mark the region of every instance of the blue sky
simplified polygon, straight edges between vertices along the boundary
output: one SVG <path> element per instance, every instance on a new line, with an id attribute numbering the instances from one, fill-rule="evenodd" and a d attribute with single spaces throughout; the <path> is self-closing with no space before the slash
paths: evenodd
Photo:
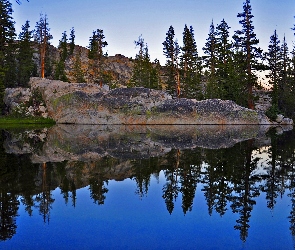
<path id="1" fill-rule="evenodd" d="M 241 27 L 238 22 L 237 13 L 242 12 L 243 0 L 103 0 L 31 0 L 27 2 L 23 0 L 21 5 L 18 5 L 12 0 L 14 11 L 13 15 L 18 33 L 25 21 L 29 19 L 32 29 L 39 19 L 40 13 L 47 14 L 53 38 L 52 44 L 57 46 L 63 31 L 69 32 L 72 26 L 76 30 L 76 44 L 87 47 L 92 30 L 103 29 L 108 45 L 105 50 L 109 55 L 122 54 L 129 57 L 134 57 L 137 51 L 134 42 L 141 34 L 148 45 L 152 61 L 157 57 L 163 65 L 165 61 L 162 43 L 165 39 L 166 33 L 170 25 L 174 27 L 179 44 L 182 45 L 182 33 L 185 24 L 193 26 L 200 56 L 207 37 L 212 18 L 216 26 L 224 18 L 231 28 L 231 34 Z M 260 46 L 266 51 L 270 38 L 276 28 L 281 42 L 285 34 L 290 49 L 295 38 L 291 29 L 295 22 L 295 0 L 251 0 L 253 20 L 257 37 L 260 41 Z"/>

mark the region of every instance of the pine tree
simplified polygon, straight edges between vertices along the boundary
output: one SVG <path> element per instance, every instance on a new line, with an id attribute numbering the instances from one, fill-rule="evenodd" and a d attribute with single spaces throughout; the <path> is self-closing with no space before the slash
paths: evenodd
<path id="1" fill-rule="evenodd" d="M 15 65 L 15 52 L 14 54 L 15 48 L 14 39 L 16 34 L 15 33 L 15 28 L 14 26 L 15 22 L 13 21 L 12 12 L 13 12 L 11 3 L 7 0 L 0 0 L 0 110 L 2 110 L 4 106 L 3 99 L 4 95 L 5 87 L 10 87 L 15 85 L 15 74 L 16 70 Z"/>
<path id="2" fill-rule="evenodd" d="M 104 30 L 98 29 L 95 32 L 94 30 L 91 38 L 90 36 L 89 43 L 89 49 L 88 58 L 90 59 L 89 66 L 89 72 L 91 80 L 95 83 L 99 83 L 102 84 L 103 79 L 103 75 L 102 68 L 104 56 L 103 53 L 103 48 L 107 46 L 109 44 L 104 40 L 105 38 L 103 31 Z"/>
<path id="3" fill-rule="evenodd" d="M 156 89 L 162 89 L 162 84 L 160 76 L 161 76 L 161 67 L 160 63 L 158 59 L 155 59 L 153 63 L 152 64 L 151 63 L 152 67 L 150 75 L 150 78 L 151 88 Z"/>
<path id="4" fill-rule="evenodd" d="M 281 83 L 279 86 L 279 107 L 283 114 L 294 119 L 295 115 L 295 92 L 294 94 L 295 86 L 295 46 L 294 46 L 292 51 L 291 52 L 291 58 L 289 58 L 288 48 L 284 37 L 284 41 L 281 47 L 282 59 L 283 60 L 280 74 L 281 78 Z"/>
<path id="5" fill-rule="evenodd" d="M 17 76 L 18 85 L 23 87 L 27 87 L 30 77 L 33 76 L 35 69 L 35 64 L 33 58 L 34 50 L 32 46 L 33 32 L 34 31 L 30 30 L 29 31 L 30 27 L 29 21 L 26 21 L 24 25 L 22 26 L 22 30 L 19 35 L 19 41 L 18 46 L 19 48 L 17 56 L 18 62 L 18 68 L 17 72 L 18 78 Z"/>
<path id="6" fill-rule="evenodd" d="M 229 30 L 230 28 L 225 20 L 223 19 L 220 24 L 216 26 L 216 74 L 218 90 L 218 98 L 232 100 L 239 103 L 239 95 L 243 89 L 241 83 L 237 82 L 235 70 L 234 69 L 233 54 L 231 50 L 233 45 L 229 39 Z"/>
<path id="7" fill-rule="evenodd" d="M 0 3 L 0 47 L 1 53 L 0 57 L 1 63 L 0 70 L 3 74 L 3 83 L 5 87 L 16 87 L 16 55 L 15 51 L 17 50 L 16 44 L 14 41 L 16 36 L 15 32 L 14 23 L 12 15 L 13 11 L 11 3 L 7 0 L 1 0 Z"/>
<path id="8" fill-rule="evenodd" d="M 256 77 L 252 71 L 253 67 L 257 64 L 257 60 L 261 53 L 260 48 L 257 48 L 259 41 L 256 37 L 256 35 L 254 32 L 254 28 L 252 18 L 254 17 L 251 12 L 252 12 L 252 8 L 250 4 L 250 0 L 246 0 L 243 5 L 243 13 L 238 13 L 237 17 L 242 19 L 238 22 L 242 25 L 242 29 L 235 31 L 233 38 L 235 43 L 234 44 L 236 51 L 236 57 L 237 61 L 234 63 L 239 63 L 246 73 L 246 77 L 247 97 L 248 108 L 254 109 L 253 92 L 253 87 L 256 81 Z M 244 78 L 243 73 L 241 76 L 241 80 Z"/>
<path id="9" fill-rule="evenodd" d="M 61 39 L 59 42 L 59 47 L 58 45 L 59 53 L 59 60 L 56 66 L 55 73 L 55 79 L 67 82 L 68 80 L 65 70 L 65 63 L 68 56 L 68 51 L 67 36 L 66 31 L 64 31 Z"/>
<path id="10" fill-rule="evenodd" d="M 284 96 L 281 98 L 282 102 L 282 108 L 285 114 L 286 115 L 290 117 L 295 118 L 295 92 L 294 94 L 295 88 L 295 45 L 294 43 L 293 48 L 291 54 L 291 58 L 287 67 L 287 75 L 286 84 L 287 85 L 283 86 L 284 92 L 283 90 Z M 293 29 L 291 30 L 295 31 L 295 23 Z M 295 37 L 295 33 L 294 31 L 294 35 Z"/>
<path id="11" fill-rule="evenodd" d="M 49 33 L 50 31 L 47 15 L 40 14 L 40 18 L 38 22 L 37 21 L 35 29 L 34 38 L 35 42 L 38 44 L 40 60 L 40 74 L 43 79 L 47 73 L 47 76 L 50 70 L 50 63 L 49 59 L 48 52 L 50 41 L 53 38 L 51 34 Z"/>
<path id="12" fill-rule="evenodd" d="M 159 81 L 158 76 L 159 78 L 158 73 L 156 67 L 154 67 L 150 60 L 150 56 L 148 50 L 148 46 L 145 42 L 144 44 L 144 40 L 141 35 L 136 42 L 135 40 L 134 42 L 137 48 L 138 46 L 139 50 L 135 57 L 132 76 L 128 85 L 131 86 L 139 86 L 149 88 L 158 88 Z"/>
<path id="13" fill-rule="evenodd" d="M 133 87 L 136 86 L 144 86 L 144 82 L 146 81 L 145 76 L 146 75 L 144 71 L 144 59 L 145 53 L 144 55 L 145 45 L 144 40 L 141 35 L 136 42 L 135 40 L 134 42 L 135 46 L 140 48 L 139 49 L 139 50 L 135 57 L 134 63 L 132 76 L 129 83 L 129 86 Z"/>
<path id="14" fill-rule="evenodd" d="M 70 31 L 70 40 L 69 38 L 70 42 L 68 55 L 69 53 L 69 55 L 73 55 L 73 54 L 75 47 L 75 31 L 73 26 L 72 29 Z"/>
<path id="15" fill-rule="evenodd" d="M 266 53 L 266 57 L 270 71 L 270 73 L 268 76 L 270 85 L 272 85 L 272 109 L 278 112 L 279 106 L 278 104 L 279 100 L 279 91 L 280 75 L 279 75 L 282 64 L 280 42 L 278 38 L 276 30 L 275 30 L 273 35 L 270 38 L 270 43 L 268 47 L 268 52 Z"/>
<path id="16" fill-rule="evenodd" d="M 181 48 L 182 53 L 180 57 L 181 79 L 183 85 L 182 90 L 182 96 L 190 98 L 202 99 L 201 82 L 200 84 L 201 78 L 201 66 L 198 55 L 196 42 L 194 36 L 194 31 L 191 25 L 189 29 L 185 24 L 183 35 L 183 45 Z"/>
<path id="17" fill-rule="evenodd" d="M 282 66 L 279 74 L 281 79 L 281 83 L 279 86 L 279 107 L 281 106 L 280 103 L 283 99 L 282 95 L 281 97 L 281 93 L 283 94 L 286 90 L 288 75 L 288 70 L 287 72 L 290 63 L 289 52 L 288 44 L 287 44 L 285 36 L 284 36 L 282 45 L 281 46 L 280 50 L 282 61 Z"/>
<path id="18" fill-rule="evenodd" d="M 167 78 L 166 83 L 166 89 L 173 97 L 178 96 L 178 92 L 177 87 L 179 84 L 179 79 L 178 62 L 180 49 L 177 40 L 173 37 L 175 37 L 175 34 L 173 26 L 170 26 L 168 31 L 166 34 L 166 38 L 164 42 L 162 43 L 164 47 L 163 48 L 163 54 L 165 55 L 166 59 L 166 70 L 167 70 L 166 74 L 165 74 Z"/>
<path id="19" fill-rule="evenodd" d="M 206 87 L 206 98 L 219 98 L 222 96 L 219 92 L 220 89 L 218 85 L 216 76 L 217 58 L 217 48 L 216 33 L 213 21 L 213 19 L 210 26 L 208 37 L 204 47 L 203 50 L 205 55 L 206 55 L 204 59 L 205 63 L 205 67 L 207 68 L 208 72 L 208 77 Z"/>
<path id="20" fill-rule="evenodd" d="M 292 94 L 293 90 L 292 89 L 292 84 L 290 85 L 292 81 L 289 81 L 290 77 L 289 74 L 290 64 L 289 51 L 285 36 L 284 37 L 283 42 L 280 49 L 282 60 L 282 65 L 279 74 L 280 78 L 280 82 L 278 88 L 278 106 L 280 111 L 284 114 L 288 116 L 293 116 L 292 112 L 288 112 L 293 109 L 289 107 L 295 106 L 294 94 Z"/>
<path id="21" fill-rule="evenodd" d="M 81 83 L 86 82 L 84 76 L 85 74 L 82 68 L 81 55 L 82 54 L 81 49 L 79 49 L 75 56 L 74 62 L 74 66 L 73 69 L 72 74 L 74 78 L 75 82 Z"/>

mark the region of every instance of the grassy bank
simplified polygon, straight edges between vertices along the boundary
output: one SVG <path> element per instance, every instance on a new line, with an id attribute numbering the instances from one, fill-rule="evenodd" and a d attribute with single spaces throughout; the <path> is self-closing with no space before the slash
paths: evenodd
<path id="1" fill-rule="evenodd" d="M 0 128 L 8 128 L 27 127 L 49 127 L 55 124 L 55 121 L 49 118 L 37 117 L 22 117 L 20 118 L 8 116 L 0 116 Z"/>

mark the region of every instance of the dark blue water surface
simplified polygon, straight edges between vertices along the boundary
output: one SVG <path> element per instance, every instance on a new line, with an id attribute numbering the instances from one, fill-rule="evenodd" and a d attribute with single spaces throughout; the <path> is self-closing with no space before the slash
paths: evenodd
<path id="1" fill-rule="evenodd" d="M 278 135 L 277 131 L 269 131 L 263 138 L 244 140 L 228 147 L 218 148 L 199 147 L 181 148 L 165 147 L 157 140 L 149 141 L 149 147 L 154 147 L 157 141 L 158 152 L 147 157 L 147 149 L 140 144 L 133 150 L 119 154 L 109 147 L 102 147 L 108 154 L 103 153 L 101 149 L 80 151 L 71 147 L 61 147 L 61 138 L 52 135 L 46 130 L 47 140 L 42 141 L 40 135 L 43 131 L 36 131 L 34 136 L 24 136 L 24 132 L 2 132 L 2 143 L 0 167 L 1 240 L 0 249 L 293 249 L 295 232 L 295 132 L 291 130 Z M 148 141 L 139 138 L 140 143 Z M 129 154 L 136 151 L 136 155 Z M 101 144 L 96 141 L 96 146 Z"/>

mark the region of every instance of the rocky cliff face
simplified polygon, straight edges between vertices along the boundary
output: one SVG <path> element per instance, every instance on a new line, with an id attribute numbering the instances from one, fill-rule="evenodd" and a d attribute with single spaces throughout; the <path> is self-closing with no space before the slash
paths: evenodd
<path id="1" fill-rule="evenodd" d="M 109 76 L 108 84 L 114 86 L 126 86 L 132 75 L 133 66 L 133 62 L 131 59 L 120 54 L 117 54 L 113 56 L 108 56 L 104 58 L 102 66 L 103 68 L 103 73 Z M 76 45 L 74 49 L 73 55 L 68 56 L 66 60 L 65 65 L 66 66 L 65 71 L 66 75 L 70 82 L 76 82 L 75 78 L 73 74 L 75 65 L 75 61 L 78 56 L 81 64 L 81 71 L 83 72 L 84 76 L 86 82 L 91 82 L 91 79 L 88 68 L 89 68 L 88 49 L 82 46 Z M 50 57 L 53 64 L 53 70 L 51 78 L 53 78 L 54 72 L 54 63 L 59 60 L 59 54 L 58 49 L 53 46 L 50 46 Z M 35 57 L 37 58 L 40 56 L 36 53 Z M 38 63 L 38 61 L 35 62 Z"/>

